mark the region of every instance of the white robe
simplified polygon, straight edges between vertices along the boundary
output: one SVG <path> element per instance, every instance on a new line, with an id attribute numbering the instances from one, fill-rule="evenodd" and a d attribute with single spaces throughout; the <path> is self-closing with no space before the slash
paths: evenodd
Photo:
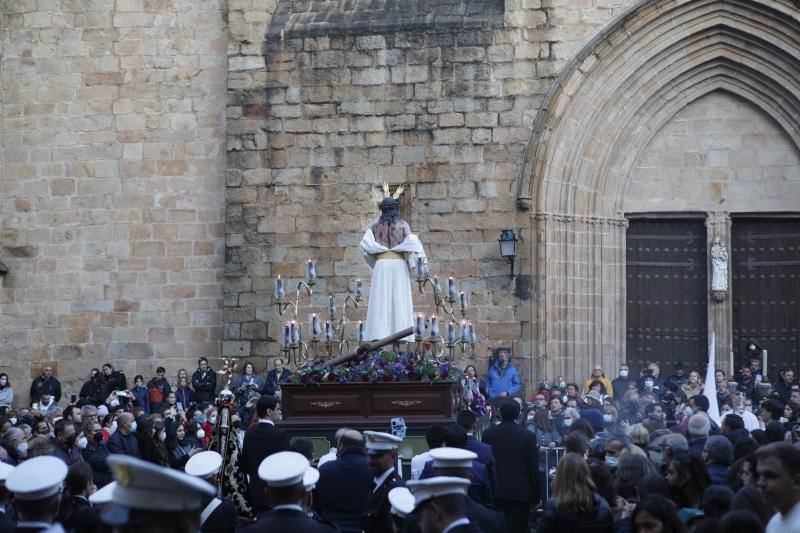
<path id="1" fill-rule="evenodd" d="M 409 268 L 415 268 L 419 256 L 427 266 L 427 259 L 421 242 L 416 235 L 410 234 L 399 244 L 391 249 L 387 248 L 376 241 L 372 229 L 367 229 L 361 241 L 360 246 L 362 254 L 369 265 L 373 268 L 366 321 L 364 327 L 364 340 L 370 341 L 384 338 L 414 325 L 414 317 Z M 406 254 L 406 261 L 399 259 L 385 259 L 377 260 L 377 255 L 387 251 Z M 414 337 L 411 335 L 401 340 L 407 342 L 412 342 Z"/>

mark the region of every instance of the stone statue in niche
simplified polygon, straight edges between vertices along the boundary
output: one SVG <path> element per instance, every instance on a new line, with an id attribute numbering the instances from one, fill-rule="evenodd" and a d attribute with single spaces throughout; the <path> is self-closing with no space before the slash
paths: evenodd
<path id="1" fill-rule="evenodd" d="M 711 249 L 712 276 L 711 285 L 711 294 L 713 299 L 718 302 L 722 302 L 726 299 L 729 290 L 728 281 L 729 258 L 727 249 L 721 242 L 719 237 L 715 237 Z"/>

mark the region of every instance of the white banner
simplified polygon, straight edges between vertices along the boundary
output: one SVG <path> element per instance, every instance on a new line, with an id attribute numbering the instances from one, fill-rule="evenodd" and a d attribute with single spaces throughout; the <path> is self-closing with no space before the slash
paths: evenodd
<path id="1" fill-rule="evenodd" d="M 708 364 L 703 391 L 703 395 L 708 398 L 709 404 L 708 414 L 711 419 L 719 425 L 721 424 L 717 395 L 715 375 L 715 357 L 716 339 L 715 332 L 712 332 L 712 336 L 708 354 Z"/>

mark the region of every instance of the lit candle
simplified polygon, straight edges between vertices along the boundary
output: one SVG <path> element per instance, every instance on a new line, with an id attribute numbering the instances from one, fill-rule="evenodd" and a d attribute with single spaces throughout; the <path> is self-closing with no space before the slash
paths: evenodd
<path id="1" fill-rule="evenodd" d="M 456 289 L 454 281 L 452 277 L 448 277 L 448 298 L 453 301 L 455 301 L 456 297 Z"/>
<path id="2" fill-rule="evenodd" d="M 331 324 L 329 321 L 326 321 L 324 326 L 325 342 L 327 343 L 331 343 L 333 339 L 333 332 Z"/>
<path id="3" fill-rule="evenodd" d="M 424 262 L 422 257 L 418 256 L 416 260 L 416 276 L 419 280 L 420 279 L 424 278 Z"/>
<path id="4" fill-rule="evenodd" d="M 441 292 L 441 286 L 440 281 L 438 276 L 434 276 L 434 280 L 433 285 L 434 294 L 440 294 Z"/>
<path id="5" fill-rule="evenodd" d="M 474 326 L 470 321 L 468 326 L 469 330 L 469 340 L 470 344 L 474 346 L 476 343 L 477 338 L 476 335 L 475 331 Z"/>
<path id="6" fill-rule="evenodd" d="M 320 322 L 319 318 L 316 314 L 312 314 L 312 318 L 311 322 L 312 326 L 312 337 L 315 341 L 318 339 L 321 332 L 320 327 Z"/>
<path id="7" fill-rule="evenodd" d="M 468 306 L 467 296 L 464 291 L 460 291 L 460 308 L 462 312 L 463 312 L 467 310 Z"/>
<path id="8" fill-rule="evenodd" d="M 336 313 L 336 303 L 333 294 L 329 294 L 329 313 L 331 317 L 334 317 Z"/>
<path id="9" fill-rule="evenodd" d="M 315 263 L 311 260 L 310 259 L 307 261 L 306 276 L 308 281 L 313 281 L 317 278 L 316 274 Z"/>
<path id="10" fill-rule="evenodd" d="M 358 326 L 358 340 L 359 344 L 364 342 L 364 325 L 362 321 L 359 321 Z"/>
<path id="11" fill-rule="evenodd" d="M 456 340 L 455 333 L 455 326 L 454 324 L 451 320 L 448 324 L 447 331 L 447 336 L 448 334 L 447 340 L 448 344 L 455 344 Z"/>
<path id="12" fill-rule="evenodd" d="M 287 349 L 291 341 L 290 323 L 289 325 L 288 321 L 284 326 L 284 330 L 282 342 L 282 347 Z"/>
<path id="13" fill-rule="evenodd" d="M 439 323 L 437 317 L 434 315 L 431 316 L 430 325 L 430 337 L 433 338 L 438 338 L 439 336 Z"/>
<path id="14" fill-rule="evenodd" d="M 460 340 L 463 342 L 468 342 L 468 328 L 466 322 L 467 321 L 461 321 L 460 326 Z"/>
<path id="15" fill-rule="evenodd" d="M 285 291 L 283 281 L 279 274 L 275 281 L 274 301 L 279 302 L 284 301 L 285 295 Z"/>
<path id="16" fill-rule="evenodd" d="M 421 313 L 417 315 L 415 330 L 415 336 L 420 337 L 422 336 L 425 328 L 424 323 L 424 318 L 422 314 Z"/>
<path id="17" fill-rule="evenodd" d="M 363 294 L 363 285 L 362 280 L 358 279 L 357 278 L 356 283 L 355 296 L 356 300 L 360 300 L 362 298 Z"/>

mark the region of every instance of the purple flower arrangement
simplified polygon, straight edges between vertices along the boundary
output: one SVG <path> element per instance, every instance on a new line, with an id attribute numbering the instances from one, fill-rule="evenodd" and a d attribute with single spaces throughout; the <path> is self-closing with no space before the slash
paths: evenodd
<path id="1" fill-rule="evenodd" d="M 301 384 L 346 383 L 414 382 L 437 382 L 458 381 L 463 373 L 448 362 L 440 362 L 429 356 L 418 359 L 416 352 L 400 352 L 382 351 L 367 353 L 361 358 L 338 365 L 332 368 L 324 367 L 324 359 L 315 359 L 292 375 L 291 382 Z"/>

